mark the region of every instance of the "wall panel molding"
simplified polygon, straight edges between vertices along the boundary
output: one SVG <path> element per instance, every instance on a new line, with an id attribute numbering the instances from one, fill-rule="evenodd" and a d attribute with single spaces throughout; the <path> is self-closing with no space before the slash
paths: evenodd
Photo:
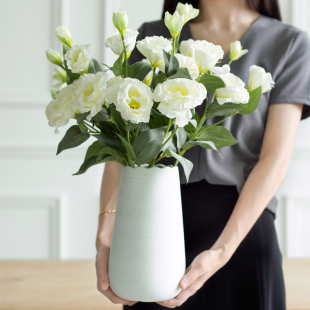
<path id="1" fill-rule="evenodd" d="M 285 227 L 285 253 L 287 257 L 309 257 L 310 255 L 309 242 L 310 230 L 308 221 L 310 213 L 310 196 L 306 197 L 296 197 L 287 195 L 285 198 L 285 213 L 284 217 Z"/>
<path id="2" fill-rule="evenodd" d="M 37 210 L 48 209 L 48 226 L 47 228 L 49 233 L 48 236 L 48 258 L 53 259 L 57 259 L 61 258 L 61 242 L 62 238 L 61 223 L 60 197 L 39 197 L 41 196 L 19 197 L 18 194 L 14 196 L 0 196 L 0 210 L 5 210 L 8 212 L 13 209 L 22 210 Z M 10 236 L 8 236 L 7 241 L 10 242 Z M 21 240 L 23 240 L 24 236 L 21 236 Z M 18 230 L 16 233 L 20 233 Z M 40 234 L 40 231 L 37 232 Z M 27 235 L 27 232 L 24 233 Z"/>

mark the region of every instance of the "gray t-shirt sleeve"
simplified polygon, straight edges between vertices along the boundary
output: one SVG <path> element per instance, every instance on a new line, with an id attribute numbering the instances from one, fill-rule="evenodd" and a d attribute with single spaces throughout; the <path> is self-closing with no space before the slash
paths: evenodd
<path id="1" fill-rule="evenodd" d="M 286 58 L 281 70 L 278 75 L 274 78 L 275 82 L 275 87 L 271 90 L 269 104 L 284 103 L 289 103 L 304 104 L 301 119 L 305 119 L 310 115 L 310 41 L 308 35 L 305 31 L 300 31 L 295 34 L 290 44 L 286 54 Z"/>

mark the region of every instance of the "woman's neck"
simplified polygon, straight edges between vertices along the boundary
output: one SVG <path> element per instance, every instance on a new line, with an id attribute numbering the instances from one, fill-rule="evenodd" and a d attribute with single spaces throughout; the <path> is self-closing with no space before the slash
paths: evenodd
<path id="1" fill-rule="evenodd" d="M 192 22 L 202 23 L 209 28 L 213 28 L 218 30 L 223 29 L 230 29 L 235 27 L 235 25 L 240 23 L 245 24 L 251 24 L 260 14 L 253 10 L 248 7 L 246 0 L 200 0 L 198 8 L 200 12 L 197 18 Z"/>

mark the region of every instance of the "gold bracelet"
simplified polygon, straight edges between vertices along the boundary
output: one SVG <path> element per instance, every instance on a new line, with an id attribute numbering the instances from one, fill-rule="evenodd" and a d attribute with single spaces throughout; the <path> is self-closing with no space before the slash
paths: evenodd
<path id="1" fill-rule="evenodd" d="M 117 211 L 115 210 L 104 210 L 100 212 L 98 217 L 100 217 L 100 215 L 106 212 L 109 213 L 114 213 Z"/>

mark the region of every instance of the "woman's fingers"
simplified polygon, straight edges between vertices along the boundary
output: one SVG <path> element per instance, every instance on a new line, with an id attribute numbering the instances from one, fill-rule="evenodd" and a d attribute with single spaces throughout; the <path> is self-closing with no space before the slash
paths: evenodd
<path id="1" fill-rule="evenodd" d="M 197 292 L 209 278 L 209 274 L 204 274 L 197 279 L 190 285 L 177 296 L 174 298 L 166 301 L 158 302 L 157 303 L 165 307 L 172 308 L 178 307 L 182 305 L 186 300 Z"/>
<path id="2" fill-rule="evenodd" d="M 98 291 L 105 295 L 110 301 L 116 304 L 130 305 L 130 306 L 136 303 L 136 302 L 124 299 L 118 296 L 111 290 L 108 275 L 108 264 L 109 260 L 110 248 L 106 246 L 102 246 L 98 251 L 96 257 L 96 265 L 97 283 L 97 287 Z"/>
<path id="3" fill-rule="evenodd" d="M 180 281 L 180 286 L 183 290 L 190 286 L 193 283 L 200 277 L 206 273 L 207 272 L 206 267 L 206 260 L 205 262 L 203 255 L 199 255 L 195 257 L 195 258 L 187 270 L 188 270 L 185 274 Z"/>

